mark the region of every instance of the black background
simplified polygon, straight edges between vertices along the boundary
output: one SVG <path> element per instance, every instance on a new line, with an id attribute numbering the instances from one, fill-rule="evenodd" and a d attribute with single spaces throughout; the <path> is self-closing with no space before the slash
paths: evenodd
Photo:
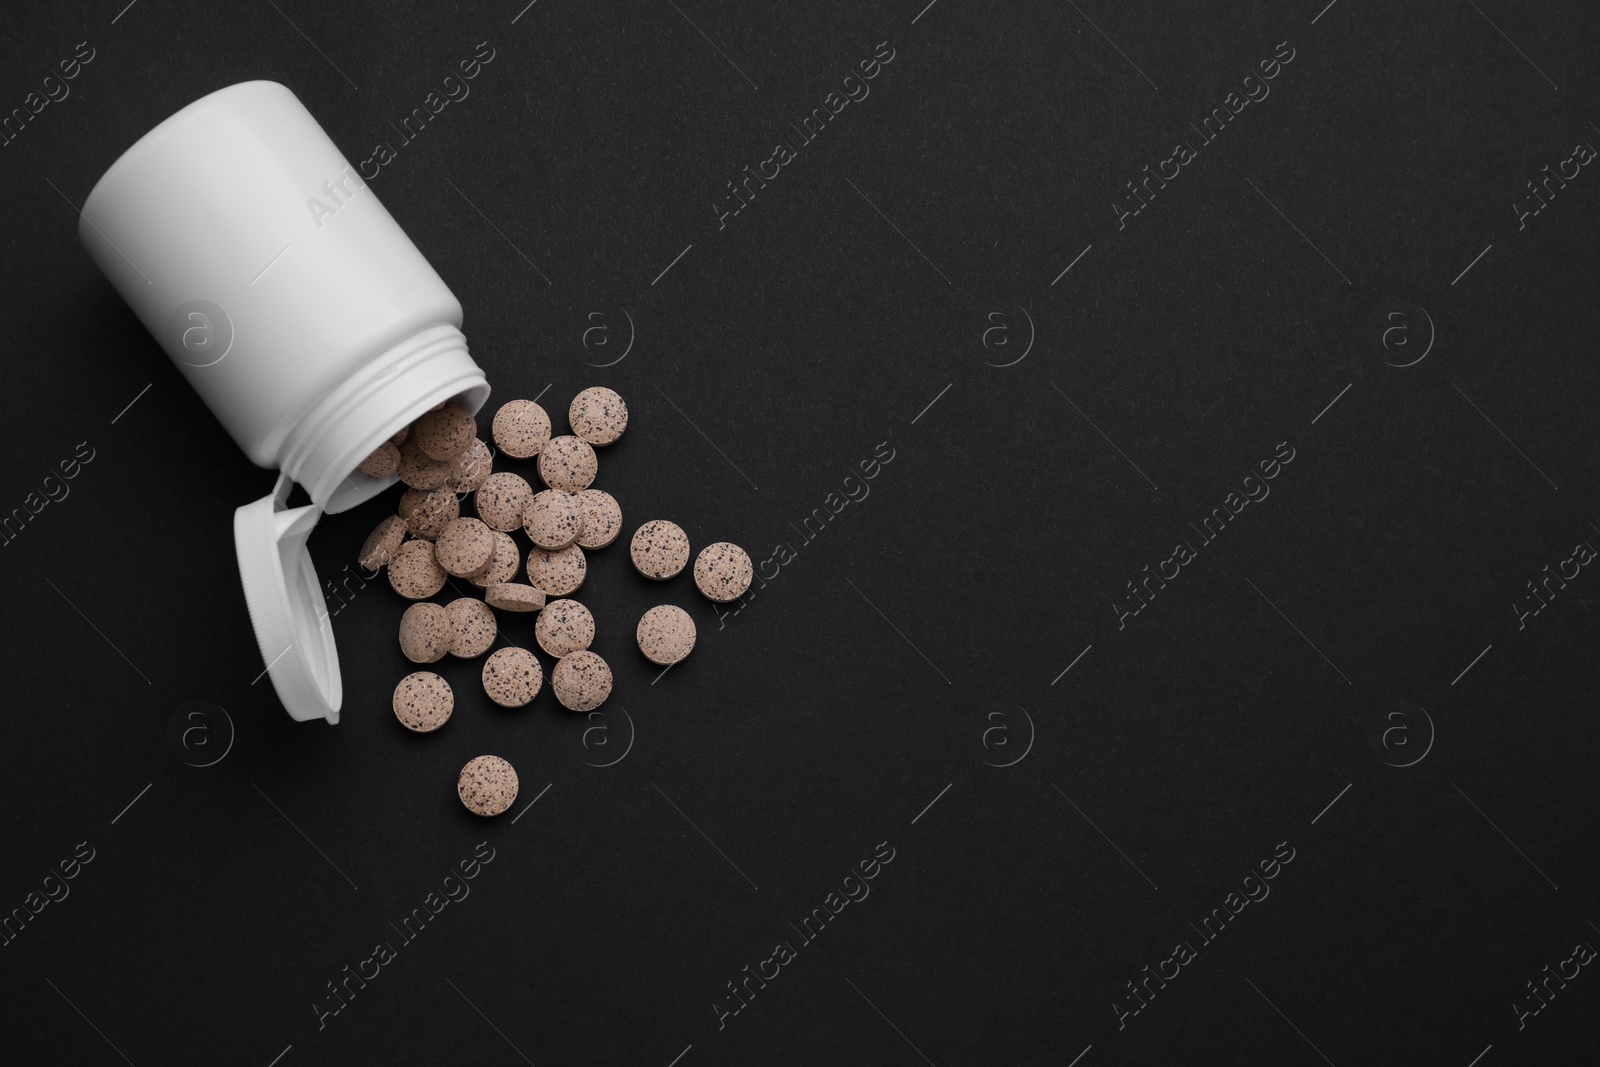
<path id="1" fill-rule="evenodd" d="M 0 952 L 4 1046 L 15 1063 L 284 1063 L 1055 1063 L 1574 1063 L 1591 1055 L 1600 979 L 1587 967 L 1520 1029 L 1512 1003 L 1581 941 L 1597 942 L 1593 567 L 1520 628 L 1512 602 L 1596 531 L 1596 175 L 1586 168 L 1521 230 L 1511 204 L 1595 131 L 1596 23 L 1586 5 L 1426 0 L 1167 5 L 673 2 L 389 5 L 110 3 L 9 7 L 0 103 L 9 112 L 86 38 L 96 57 L 0 156 L 6 206 L 5 512 L 87 440 L 95 459 L 0 552 L 8 596 L 1 910 L 9 914 L 84 840 L 96 858 Z M 587 766 L 549 693 L 519 712 L 490 706 L 469 663 L 447 663 L 458 712 L 437 736 L 409 736 L 389 713 L 401 602 L 379 580 L 336 614 L 346 705 L 339 726 L 291 722 L 263 678 L 232 555 L 232 509 L 269 491 L 78 245 L 75 205 L 138 135 L 197 96 L 252 77 L 287 83 L 356 162 L 485 40 L 496 58 L 370 185 L 467 307 L 466 334 L 500 401 L 541 394 L 560 431 L 569 397 L 591 383 L 619 389 L 633 419 L 600 468 L 631 529 L 656 516 L 767 558 L 784 542 L 796 556 L 724 626 L 685 576 L 659 587 L 633 574 L 622 543 L 595 554 L 584 590 L 637 739 L 619 764 Z M 748 208 L 719 230 L 713 202 L 885 40 L 896 58 Z M 1284 441 L 1296 456 L 1254 503 L 1120 631 L 1113 602 Z M 496 857 L 396 960 L 320 1029 L 313 1003 L 483 840 Z M 1294 61 L 1122 230 L 1112 203 L 1285 40 Z M 895 860 L 740 1013 L 719 1026 L 713 1003 L 885 840 Z M 485 751 L 510 758 L 523 781 L 517 822 L 470 817 L 452 795 L 460 764 Z M 695 655 L 660 680 L 630 638 L 637 614 L 656 601 L 682 604 L 700 623 Z M 165 740 L 168 717 L 191 698 L 225 707 L 238 736 L 214 767 L 188 767 Z M 1422 762 L 1394 768 L 1368 746 L 1368 720 L 1393 697 L 1425 707 L 1438 734 Z M 1396 303 L 1424 308 L 1438 335 L 1420 364 L 1388 366 L 1368 320 Z M 599 302 L 627 309 L 637 335 L 626 360 L 598 370 L 569 323 Z M 1189 931 L 1283 841 L 1296 856 L 1214 944 Z M 1003 769 L 972 738 L 992 701 L 1025 709 L 1036 731 L 1026 757 Z M 325 518 L 311 544 L 323 577 L 339 574 L 385 507 Z M 809 544 L 794 529 L 885 442 L 894 460 Z M 1182 939 L 1199 957 L 1122 1029 L 1114 1005 Z M 973 350 L 973 316 L 1000 305 L 1011 349 Z"/>

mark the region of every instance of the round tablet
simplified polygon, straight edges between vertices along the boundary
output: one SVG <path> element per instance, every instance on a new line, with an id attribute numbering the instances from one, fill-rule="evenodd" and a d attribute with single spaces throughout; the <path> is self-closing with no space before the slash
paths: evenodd
<path id="1" fill-rule="evenodd" d="M 532 488 L 524 478 L 512 472 L 499 472 L 489 475 L 474 493 L 474 503 L 478 516 L 492 529 L 504 532 L 515 530 L 522 525 L 523 513 L 533 497 Z"/>
<path id="2" fill-rule="evenodd" d="M 722 603 L 733 601 L 742 596 L 750 586 L 753 575 L 752 559 L 745 550 L 729 542 L 717 542 L 703 548 L 696 558 L 693 572 L 696 585 L 702 594 L 712 601 Z"/>
<path id="3" fill-rule="evenodd" d="M 575 435 L 592 445 L 602 446 L 614 443 L 623 433 L 628 423 L 628 409 L 621 396 L 609 388 L 596 386 L 585 389 L 574 398 L 569 407 L 569 422 Z"/>
<path id="4" fill-rule="evenodd" d="M 584 604 L 569 599 L 557 599 L 548 602 L 535 621 L 535 634 L 538 645 L 548 654 L 557 658 L 588 649 L 595 636 L 595 624 L 592 614 Z"/>
<path id="5" fill-rule="evenodd" d="M 652 608 L 642 616 L 636 629 L 636 640 L 641 651 L 649 661 L 659 666 L 668 666 L 684 659 L 693 649 L 696 638 L 696 627 L 690 615 L 681 608 L 674 605 L 659 605 Z"/>
<path id="6" fill-rule="evenodd" d="M 486 659 L 481 674 L 485 692 L 494 703 L 503 707 L 521 707 L 531 702 L 542 688 L 543 672 L 540 663 L 532 653 L 520 647 L 508 647 L 497 650 Z"/>
<path id="7" fill-rule="evenodd" d="M 651 520 L 638 528 L 631 539 L 630 554 L 637 571 L 646 577 L 656 580 L 665 580 L 678 574 L 688 562 L 691 548 L 689 540 L 682 528 L 669 520 Z"/>
<path id="8" fill-rule="evenodd" d="M 547 486 L 573 493 L 586 489 L 591 485 L 597 473 L 598 463 L 593 447 L 587 442 L 575 436 L 559 436 L 551 439 L 539 453 L 537 464 L 538 474 Z"/>
<path id="9" fill-rule="evenodd" d="M 511 807 L 518 793 L 518 778 L 511 764 L 498 756 L 484 755 L 469 761 L 462 770 L 458 782 L 458 794 L 469 811 L 482 816 L 497 816 Z"/>
<path id="10" fill-rule="evenodd" d="M 436 557 L 441 567 L 452 576 L 467 577 L 481 572 L 491 564 L 495 551 L 493 532 L 482 521 L 472 518 L 457 518 L 447 524 L 437 537 L 435 544 Z"/>
<path id="11" fill-rule="evenodd" d="M 513 583 L 495 583 L 485 589 L 485 599 L 490 606 L 498 609 L 516 612 L 538 612 L 545 606 L 546 594 L 541 590 L 529 585 Z"/>
<path id="12" fill-rule="evenodd" d="M 485 588 L 491 585 L 511 581 L 516 575 L 521 563 L 520 552 L 515 542 L 509 534 L 497 531 L 492 531 L 496 550 L 488 567 L 480 574 L 473 575 L 469 579 L 476 587 Z"/>
<path id="13" fill-rule="evenodd" d="M 487 652 L 492 645 L 497 634 L 497 619 L 485 601 L 470 597 L 463 597 L 452 601 L 445 606 L 451 633 L 448 650 L 451 655 L 461 658 L 474 658 Z"/>
<path id="14" fill-rule="evenodd" d="M 394 475 L 399 471 L 401 456 L 396 444 L 386 441 L 356 467 L 359 472 L 368 476 L 382 478 Z"/>
<path id="15" fill-rule="evenodd" d="M 403 444 L 406 440 L 410 431 L 410 426 L 406 425 L 401 427 L 396 433 L 389 438 L 389 442 L 397 447 Z"/>
<path id="16" fill-rule="evenodd" d="M 603 658 L 590 651 L 578 651 L 560 659 L 553 669 L 551 678 L 552 690 L 558 701 L 569 710 L 587 712 L 599 707 L 609 697 L 612 686 L 612 672 Z"/>
<path id="17" fill-rule="evenodd" d="M 402 679 L 395 689 L 392 700 L 393 713 L 406 729 L 419 733 L 428 733 L 439 729 L 451 716 L 453 709 L 453 693 L 447 682 L 437 674 L 430 672 L 415 672 Z"/>
<path id="18" fill-rule="evenodd" d="M 358 564 L 368 571 L 376 571 L 392 559 L 403 543 L 406 531 L 406 523 L 397 515 L 391 515 L 380 522 L 363 544 L 358 555 Z"/>
<path id="19" fill-rule="evenodd" d="M 581 586 L 586 576 L 587 564 L 583 550 L 575 544 L 553 552 L 534 547 L 529 550 L 526 564 L 527 574 L 530 583 L 552 597 L 563 597 L 569 595 Z"/>
<path id="20" fill-rule="evenodd" d="M 422 540 L 413 540 L 403 544 L 387 567 L 388 579 L 393 589 L 403 597 L 413 600 L 424 600 L 439 592 L 447 581 L 447 574 L 436 562 L 433 543 Z"/>
<path id="21" fill-rule="evenodd" d="M 450 462 L 451 472 L 444 486 L 459 494 L 469 493 L 479 488 L 492 472 L 493 455 L 486 444 L 480 439 L 474 439 L 472 443 Z"/>
<path id="22" fill-rule="evenodd" d="M 539 454 L 550 438 L 551 426 L 547 413 L 536 402 L 518 399 L 510 401 L 501 407 L 493 418 L 491 430 L 493 439 L 501 451 L 514 458 L 525 459 Z"/>
<path id="23" fill-rule="evenodd" d="M 584 549 L 596 549 L 606 547 L 616 539 L 622 527 L 622 514 L 618 502 L 607 491 L 590 488 L 577 493 L 573 498 L 582 514 L 582 528 L 575 542 Z"/>
<path id="24" fill-rule="evenodd" d="M 476 435 L 476 424 L 471 412 L 462 404 L 452 401 L 440 408 L 423 415 L 414 423 L 414 434 L 421 452 L 432 460 L 443 461 L 453 459 L 466 449 Z"/>
<path id="25" fill-rule="evenodd" d="M 399 643 L 403 654 L 413 662 L 421 664 L 433 663 L 443 658 L 450 648 L 452 637 L 452 627 L 447 610 L 435 603 L 415 603 L 406 609 L 399 626 Z"/>
<path id="26" fill-rule="evenodd" d="M 535 546 L 549 550 L 564 548 L 576 540 L 583 528 L 583 515 L 573 495 L 556 489 L 547 489 L 534 495 L 524 514 L 523 529 Z"/>
<path id="27" fill-rule="evenodd" d="M 413 489 L 430 490 L 440 488 L 450 476 L 450 465 L 446 462 L 435 461 L 418 451 L 405 455 L 405 448 L 411 444 L 412 439 L 408 439 L 401 448 L 402 456 L 397 473 L 402 482 Z"/>
<path id="28" fill-rule="evenodd" d="M 455 494 L 446 488 L 431 490 L 411 489 L 402 494 L 397 510 L 412 535 L 430 541 L 436 539 L 448 525 L 460 515 L 459 501 Z"/>

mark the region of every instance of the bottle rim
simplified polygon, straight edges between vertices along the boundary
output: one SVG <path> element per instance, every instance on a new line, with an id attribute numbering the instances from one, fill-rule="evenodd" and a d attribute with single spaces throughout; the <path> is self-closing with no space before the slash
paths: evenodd
<path id="1" fill-rule="evenodd" d="M 456 399 L 476 415 L 491 394 L 484 372 L 470 357 L 464 335 L 452 324 L 442 323 L 418 331 L 368 361 L 357 372 L 323 398 L 301 419 L 291 424 L 279 447 L 276 466 L 307 491 L 313 502 L 329 513 L 344 511 L 370 499 L 396 483 L 395 476 L 376 478 L 360 473 L 356 467 L 395 434 L 440 402 Z"/>

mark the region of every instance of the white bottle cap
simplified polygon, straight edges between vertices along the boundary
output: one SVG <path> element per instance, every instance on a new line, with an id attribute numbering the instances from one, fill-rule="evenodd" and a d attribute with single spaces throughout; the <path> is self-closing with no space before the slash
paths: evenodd
<path id="1" fill-rule="evenodd" d="M 268 675 L 284 707 L 295 720 L 323 719 L 337 724 L 342 700 L 342 684 L 335 643 L 325 601 L 305 542 L 324 510 L 315 504 L 292 509 L 285 507 L 293 482 L 281 473 L 271 495 L 236 509 L 234 527 L 236 551 L 247 605 Z"/>

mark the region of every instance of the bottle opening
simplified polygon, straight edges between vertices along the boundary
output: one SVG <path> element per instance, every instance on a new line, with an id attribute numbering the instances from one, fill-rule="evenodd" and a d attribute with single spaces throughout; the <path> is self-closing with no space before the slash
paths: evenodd
<path id="1" fill-rule="evenodd" d="M 491 393 L 483 373 L 469 355 L 464 334 L 451 324 L 438 324 L 410 336 L 367 363 L 362 370 L 326 397 L 284 438 L 278 459 L 279 468 L 306 489 L 312 500 L 324 510 L 334 514 L 367 501 L 395 483 L 395 477 L 375 478 L 359 473 L 355 468 L 392 436 L 438 403 L 455 398 L 476 415 Z"/>

